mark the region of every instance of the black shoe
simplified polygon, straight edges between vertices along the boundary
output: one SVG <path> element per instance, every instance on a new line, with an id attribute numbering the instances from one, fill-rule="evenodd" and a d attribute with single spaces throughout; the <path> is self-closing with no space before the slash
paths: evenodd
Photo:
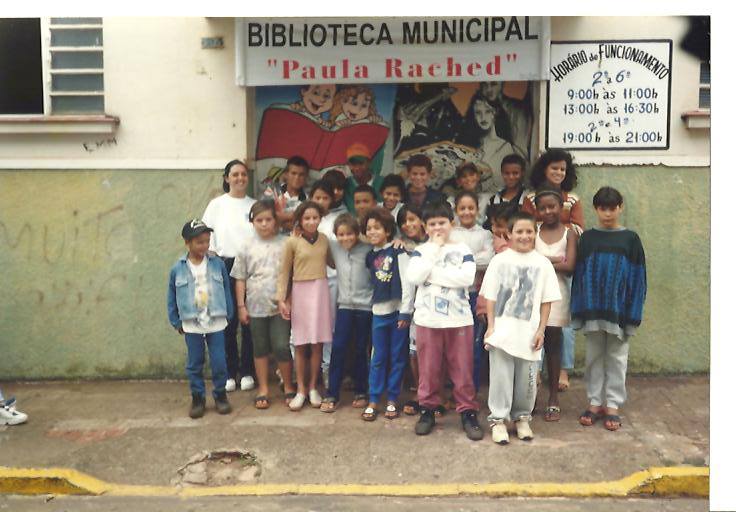
<path id="1" fill-rule="evenodd" d="M 190 418 L 195 419 L 201 418 L 205 412 L 205 397 L 202 395 L 192 394 L 192 402 L 189 414 Z"/>
<path id="2" fill-rule="evenodd" d="M 484 435 L 483 430 L 479 424 L 477 417 L 477 412 L 473 410 L 467 410 L 462 412 L 461 417 L 462 426 L 468 438 L 475 441 L 483 439 Z"/>
<path id="3" fill-rule="evenodd" d="M 422 407 L 420 413 L 421 414 L 419 419 L 415 425 L 415 433 L 418 435 L 428 435 L 432 430 L 435 425 L 435 420 L 433 411 L 430 409 Z"/>
<path id="4" fill-rule="evenodd" d="M 219 414 L 228 414 L 232 412 L 232 408 L 228 401 L 226 393 L 222 392 L 221 394 L 215 394 L 214 398 L 215 402 L 216 409 Z"/>

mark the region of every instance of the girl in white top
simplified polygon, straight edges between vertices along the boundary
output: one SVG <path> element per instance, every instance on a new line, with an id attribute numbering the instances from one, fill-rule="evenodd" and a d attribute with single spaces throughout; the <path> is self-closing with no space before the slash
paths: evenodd
<path id="1" fill-rule="evenodd" d="M 535 244 L 535 250 L 550 260 L 556 272 L 562 300 L 552 303 L 548 322 L 545 331 L 544 346 L 548 372 L 549 392 L 548 406 L 545 410 L 544 421 L 560 421 L 560 412 L 558 394 L 558 385 L 561 363 L 562 328 L 570 323 L 570 276 L 574 270 L 576 257 L 577 237 L 575 231 L 566 227 L 560 221 L 563 199 L 560 191 L 550 186 L 538 190 L 534 200 L 537 211 L 542 220 L 538 228 Z"/>
<path id="2" fill-rule="evenodd" d="M 246 239 L 255 233 L 249 219 L 250 210 L 255 200 L 247 195 L 248 179 L 248 169 L 242 161 L 236 159 L 231 161 L 225 166 L 223 176 L 223 189 L 225 193 L 211 200 L 206 208 L 202 218 L 203 222 L 214 230 L 211 234 L 209 249 L 222 258 L 229 274 L 232 269 L 235 258 L 244 249 Z M 242 342 L 240 357 L 238 352 L 237 339 L 238 318 L 234 315 L 225 329 L 225 345 L 228 375 L 226 390 L 230 392 L 235 390 L 237 375 L 241 376 L 240 387 L 244 390 L 254 389 L 253 349 L 249 327 L 241 326 Z M 231 277 L 231 287 L 234 303 L 238 303 L 235 297 L 235 280 Z"/>

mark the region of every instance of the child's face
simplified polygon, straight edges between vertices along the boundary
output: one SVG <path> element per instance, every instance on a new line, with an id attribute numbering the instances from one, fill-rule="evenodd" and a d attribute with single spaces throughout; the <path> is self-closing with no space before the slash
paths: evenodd
<path id="1" fill-rule="evenodd" d="M 427 233 L 432 241 L 437 237 L 442 238 L 444 241 L 448 240 L 452 226 L 451 221 L 446 217 L 432 217 L 427 219 L 426 223 L 427 227 Z"/>
<path id="2" fill-rule="evenodd" d="M 555 162 L 552 162 L 546 167 L 545 172 L 545 177 L 548 182 L 554 186 L 559 187 L 564 180 L 566 175 L 566 162 L 563 160 Z"/>
<path id="3" fill-rule="evenodd" d="M 376 206 L 376 202 L 374 198 L 370 193 L 366 192 L 356 192 L 354 195 L 354 205 L 356 214 L 359 218 L 363 218 L 368 211 Z"/>
<path id="4" fill-rule="evenodd" d="M 425 232 L 423 223 L 420 217 L 411 212 L 407 212 L 406 218 L 404 223 L 401 227 L 403 234 L 410 239 L 417 240 L 424 238 Z"/>
<path id="5" fill-rule="evenodd" d="M 308 208 L 303 214 L 300 221 L 300 225 L 302 230 L 307 234 L 312 235 L 317 232 L 317 229 L 321 220 L 320 213 L 316 209 L 312 208 Z"/>
<path id="6" fill-rule="evenodd" d="M 349 225 L 343 224 L 338 227 L 336 231 L 336 237 L 338 242 L 344 250 L 348 250 L 352 249 L 356 245 L 358 238 L 357 234 Z"/>
<path id="7" fill-rule="evenodd" d="M 253 220 L 253 224 L 257 234 L 262 238 L 267 239 L 273 237 L 276 232 L 276 220 L 271 210 L 266 210 L 255 216 Z"/>
<path id="8" fill-rule="evenodd" d="M 315 189 L 311 196 L 311 200 L 315 202 L 321 206 L 324 211 L 329 211 L 331 207 L 332 199 L 326 192 L 320 189 Z"/>
<path id="9" fill-rule="evenodd" d="M 536 233 L 534 222 L 529 220 L 517 220 L 514 224 L 509 237 L 510 241 L 510 247 L 517 252 L 525 253 L 534 250 L 534 248 Z"/>
<path id="10" fill-rule="evenodd" d="M 304 186 L 306 182 L 307 171 L 304 167 L 295 165 L 291 165 L 287 167 L 286 176 L 286 183 L 288 189 L 294 191 L 301 190 Z"/>
<path id="11" fill-rule="evenodd" d="M 430 175 L 429 171 L 426 167 L 422 166 L 415 166 L 408 170 L 409 180 L 414 190 L 422 190 L 426 189 L 429 179 Z"/>
<path id="12" fill-rule="evenodd" d="M 321 85 L 311 85 L 300 91 L 306 110 L 315 116 L 327 111 L 332 107 L 337 85 L 331 84 L 323 84 Z"/>
<path id="13" fill-rule="evenodd" d="M 191 256 L 197 259 L 202 259 L 206 254 L 209 248 L 210 240 L 210 232 L 204 232 L 191 239 L 184 242 Z"/>
<path id="14" fill-rule="evenodd" d="M 475 192 L 477 187 L 480 180 L 479 174 L 475 172 L 465 172 L 459 177 L 457 179 L 458 184 L 462 190 Z"/>
<path id="15" fill-rule="evenodd" d="M 478 207 L 475 201 L 470 197 L 464 196 L 457 202 L 455 210 L 461 225 L 464 227 L 469 228 L 476 224 L 476 220 L 478 212 Z"/>
<path id="16" fill-rule="evenodd" d="M 614 229 L 620 227 L 620 217 L 623 210 L 623 205 L 618 205 L 614 207 L 606 206 L 595 207 L 595 211 L 598 219 L 599 226 L 608 229 Z"/>
<path id="17" fill-rule="evenodd" d="M 399 187 L 393 186 L 389 186 L 383 189 L 382 195 L 384 207 L 389 210 L 393 210 L 400 201 L 401 199 L 401 195 Z"/>
<path id="18" fill-rule="evenodd" d="M 502 219 L 493 218 L 491 222 L 492 233 L 497 236 L 507 239 L 509 236 L 507 222 Z"/>
<path id="19" fill-rule="evenodd" d="M 507 189 L 516 189 L 519 185 L 521 181 L 522 177 L 522 167 L 518 164 L 504 164 L 501 169 L 501 173 L 504 184 Z"/>
<path id="20" fill-rule="evenodd" d="M 388 234 L 382 224 L 376 219 L 369 219 L 366 225 L 366 236 L 373 247 L 381 247 L 387 243 L 388 239 Z"/>
<path id="21" fill-rule="evenodd" d="M 335 204 L 337 205 L 341 204 L 344 198 L 344 189 L 338 188 L 334 188 L 333 191 L 335 200 Z"/>
<path id="22" fill-rule="evenodd" d="M 357 121 L 368 117 L 371 103 L 371 97 L 365 93 L 361 93 L 357 95 L 345 98 L 342 103 L 343 112 L 350 121 Z"/>
<path id="23" fill-rule="evenodd" d="M 548 225 L 557 224 L 560 219 L 560 215 L 562 206 L 557 198 L 551 195 L 544 195 L 537 200 L 536 209 L 540 216 L 543 223 Z"/>
<path id="24" fill-rule="evenodd" d="M 371 176 L 370 165 L 370 160 L 364 159 L 350 159 L 348 162 L 348 166 L 352 174 L 356 181 L 360 183 L 366 183 L 370 180 Z"/>
<path id="25" fill-rule="evenodd" d="M 228 175 L 225 177 L 225 181 L 229 184 L 231 193 L 238 196 L 243 195 L 247 192 L 248 180 L 248 175 L 247 170 L 244 165 L 236 164 L 230 168 Z"/>

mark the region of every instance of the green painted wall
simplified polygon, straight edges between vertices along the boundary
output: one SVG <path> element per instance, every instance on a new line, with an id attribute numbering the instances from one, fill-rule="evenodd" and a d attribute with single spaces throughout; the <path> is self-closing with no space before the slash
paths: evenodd
<path id="1" fill-rule="evenodd" d="M 182 339 L 168 324 L 166 313 L 166 290 L 169 267 L 184 248 L 179 232 L 186 219 L 201 215 L 209 199 L 220 193 L 220 171 L 141 171 L 119 170 L 113 171 L 0 171 L 0 266 L 2 270 L 3 297 L 0 312 L 0 379 L 17 379 L 97 377 L 183 377 L 185 347 Z M 643 326 L 632 344 L 629 371 L 643 373 L 705 372 L 709 367 L 709 196 L 710 170 L 656 167 L 582 167 L 578 193 L 584 198 L 586 222 L 592 226 L 596 217 L 589 201 L 598 186 L 606 183 L 621 189 L 626 201 L 624 223 L 640 233 L 647 254 L 649 289 Z M 577 343 L 578 363 L 584 358 L 584 343 Z"/>

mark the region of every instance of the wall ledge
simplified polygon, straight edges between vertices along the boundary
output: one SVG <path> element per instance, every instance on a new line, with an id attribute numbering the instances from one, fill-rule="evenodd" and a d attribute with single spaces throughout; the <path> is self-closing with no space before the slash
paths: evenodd
<path id="1" fill-rule="evenodd" d="M 0 119 L 0 134 L 47 134 L 51 133 L 58 134 L 66 133 L 71 134 L 88 133 L 111 134 L 115 132 L 120 122 L 119 117 L 107 115 L 60 115 L 48 116 L 26 115 L 14 115 L 10 116 L 2 115 Z"/>
<path id="2" fill-rule="evenodd" d="M 685 122 L 688 129 L 710 129 L 711 124 L 710 121 L 711 113 L 710 109 L 699 109 L 697 110 L 687 111 L 681 114 L 681 119 Z"/>

